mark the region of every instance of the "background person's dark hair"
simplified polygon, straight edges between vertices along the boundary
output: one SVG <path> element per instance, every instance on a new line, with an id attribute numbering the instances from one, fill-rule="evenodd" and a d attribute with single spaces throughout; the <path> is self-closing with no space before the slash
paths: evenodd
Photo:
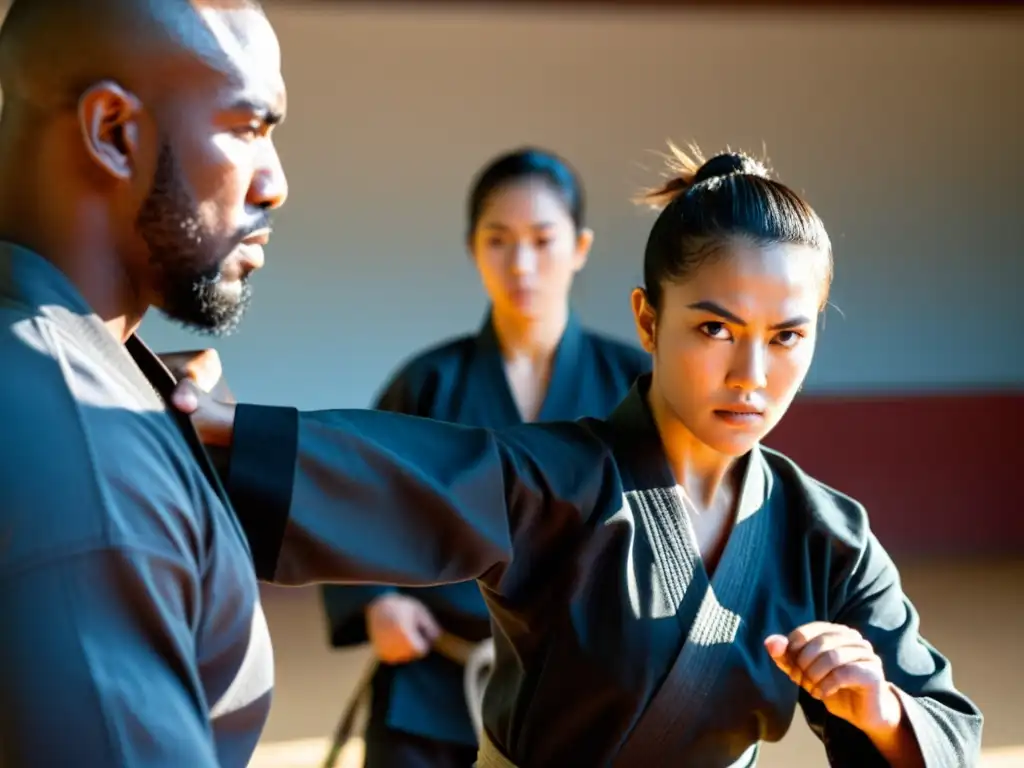
<path id="1" fill-rule="evenodd" d="M 477 174 L 473 182 L 468 200 L 467 222 L 467 238 L 471 241 L 487 202 L 493 193 L 509 185 L 533 178 L 543 181 L 561 198 L 578 232 L 584 225 L 584 194 L 582 185 L 576 172 L 568 162 L 552 152 L 536 148 L 526 147 L 502 155 L 493 160 Z"/>
<path id="2" fill-rule="evenodd" d="M 697 147 L 691 146 L 688 154 L 670 143 L 671 154 L 668 159 L 670 178 L 663 185 L 643 192 L 638 201 L 662 209 L 648 237 L 644 260 L 644 287 L 648 303 L 659 310 L 663 283 L 683 280 L 708 259 L 716 256 L 729 241 L 745 241 L 761 247 L 779 244 L 802 245 L 819 252 L 823 259 L 824 305 L 832 275 L 832 254 L 831 243 L 822 220 L 803 198 L 787 186 L 771 178 L 766 165 L 742 153 L 725 152 L 705 161 Z"/>

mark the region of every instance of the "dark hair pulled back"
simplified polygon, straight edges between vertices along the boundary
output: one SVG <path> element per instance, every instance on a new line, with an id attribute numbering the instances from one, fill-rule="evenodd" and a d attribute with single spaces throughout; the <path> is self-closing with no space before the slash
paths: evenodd
<path id="1" fill-rule="evenodd" d="M 660 308 L 663 283 L 683 280 L 731 240 L 745 241 L 761 247 L 778 244 L 802 245 L 818 251 L 826 258 L 824 279 L 826 292 L 832 276 L 832 251 L 829 237 L 821 218 L 800 195 L 784 184 L 773 179 L 764 164 L 743 153 L 726 151 L 705 161 L 697 148 L 692 146 L 688 154 L 670 143 L 669 178 L 665 183 L 642 194 L 639 201 L 661 209 L 648 237 L 644 260 L 644 286 L 648 302 L 656 309 Z"/>

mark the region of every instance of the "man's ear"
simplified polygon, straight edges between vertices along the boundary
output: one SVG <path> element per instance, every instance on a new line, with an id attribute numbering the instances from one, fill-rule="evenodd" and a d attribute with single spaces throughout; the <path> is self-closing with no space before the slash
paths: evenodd
<path id="1" fill-rule="evenodd" d="M 139 121 L 142 110 L 142 102 L 115 82 L 107 80 L 94 84 L 80 97 L 78 110 L 79 122 L 86 148 L 97 165 L 118 180 L 129 180 L 134 169 L 139 149 Z"/>

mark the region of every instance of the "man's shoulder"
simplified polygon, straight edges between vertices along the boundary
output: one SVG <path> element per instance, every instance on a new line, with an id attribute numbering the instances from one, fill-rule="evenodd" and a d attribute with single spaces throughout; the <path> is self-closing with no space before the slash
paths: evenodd
<path id="1" fill-rule="evenodd" d="M 65 327 L 47 317 L 9 305 L 0 305 L 0 357 L 4 362 L 4 397 L 0 399 L 0 415 L 5 423 L 24 421 L 23 416 L 42 427 L 57 423 L 68 425 L 78 421 L 71 416 L 94 410 L 102 422 L 115 415 L 117 405 L 137 409 L 138 403 L 133 401 L 124 382 L 109 365 Z M 42 429 L 35 429 L 22 435 L 26 439 L 48 440 L 50 434 Z M 59 451 L 66 443 L 52 445 L 53 451 Z"/>
<path id="2" fill-rule="evenodd" d="M 98 359 L 50 320 L 0 306 L 0 359 L 4 360 L 4 395 L 0 400 L 0 419 L 5 432 L 0 451 L 0 481 L 4 501 L 0 535 L 0 571 L 41 558 L 64 556 L 97 547 L 142 547 L 178 553 L 181 535 L 196 536 L 194 508 L 199 495 L 194 472 L 183 459 L 167 426 L 172 424 L 165 413 L 141 410 L 135 402 L 124 402 L 124 389 Z"/>

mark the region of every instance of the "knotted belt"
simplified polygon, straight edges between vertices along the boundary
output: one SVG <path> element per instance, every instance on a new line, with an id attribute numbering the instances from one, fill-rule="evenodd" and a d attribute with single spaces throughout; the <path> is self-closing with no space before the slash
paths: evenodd
<path id="1" fill-rule="evenodd" d="M 464 688 L 467 706 L 473 727 L 479 739 L 483 733 L 482 718 L 482 704 L 484 691 L 494 660 L 494 645 L 491 639 L 476 643 L 443 631 L 432 646 L 433 651 L 464 667 Z M 375 658 L 366 667 L 349 701 L 335 730 L 329 752 L 321 768 L 335 768 L 340 753 L 356 733 L 356 724 L 360 715 L 368 715 L 372 690 L 372 681 L 380 662 Z"/>

